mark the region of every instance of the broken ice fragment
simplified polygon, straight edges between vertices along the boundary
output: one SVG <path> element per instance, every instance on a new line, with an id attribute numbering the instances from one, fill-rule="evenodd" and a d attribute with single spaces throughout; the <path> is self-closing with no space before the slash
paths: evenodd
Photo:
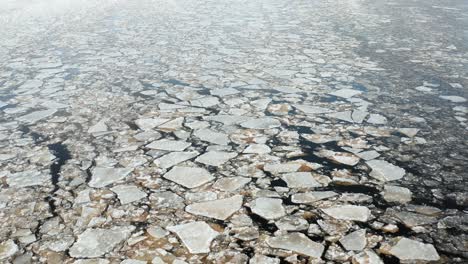
<path id="1" fill-rule="evenodd" d="M 370 116 L 367 121 L 369 123 L 373 124 L 382 125 L 387 123 L 387 118 L 385 116 L 378 114 L 370 114 Z"/>
<path id="2" fill-rule="evenodd" d="M 352 262 L 354 264 L 384 264 L 384 263 L 380 258 L 374 251 L 370 250 L 366 250 L 354 256 L 353 255 Z"/>
<path id="3" fill-rule="evenodd" d="M 321 244 L 313 241 L 303 234 L 301 233 L 296 232 L 274 237 L 267 238 L 266 242 L 270 247 L 293 251 L 299 254 L 309 256 L 315 258 L 320 258 L 324 250 L 324 246 Z"/>
<path id="4" fill-rule="evenodd" d="M 419 131 L 419 129 L 415 128 L 402 128 L 398 129 L 398 131 L 399 132 L 407 136 L 408 137 L 414 137 Z"/>
<path id="5" fill-rule="evenodd" d="M 134 259 L 125 259 L 127 260 L 123 260 L 123 261 L 119 263 L 122 264 L 147 264 L 147 261 L 143 261 Z"/>
<path id="6" fill-rule="evenodd" d="M 269 117 L 264 117 L 262 118 L 252 119 L 248 121 L 241 123 L 240 125 L 245 128 L 254 129 L 269 129 L 279 127 L 281 126 L 281 123 L 277 119 Z"/>
<path id="7" fill-rule="evenodd" d="M 233 88 L 222 88 L 220 89 L 214 89 L 210 91 L 211 94 L 215 96 L 219 96 L 222 97 L 230 95 L 232 95 L 240 93 L 241 92 Z"/>
<path id="8" fill-rule="evenodd" d="M 205 216 L 206 217 L 214 218 L 220 220 L 225 220 L 241 208 L 243 200 L 243 195 L 236 195 L 229 198 L 215 200 L 198 203 L 196 203 L 189 205 L 185 208 L 186 211 L 192 214 Z"/>
<path id="9" fill-rule="evenodd" d="M 354 122 L 351 115 L 351 111 L 343 111 L 345 112 L 341 112 L 331 113 L 327 115 L 327 116 L 340 120 L 348 122 Z"/>
<path id="10" fill-rule="evenodd" d="M 194 151 L 192 152 L 172 152 L 168 154 L 158 158 L 154 161 L 154 164 L 162 168 L 166 169 L 185 161 L 186 161 L 195 157 L 199 155 L 199 152 Z"/>
<path id="11" fill-rule="evenodd" d="M 234 191 L 242 187 L 251 181 L 251 179 L 246 177 L 242 177 L 238 176 L 240 177 L 228 177 L 222 178 L 216 181 L 213 185 L 214 188 L 224 191 Z"/>
<path id="12" fill-rule="evenodd" d="M 191 144 L 190 142 L 173 140 L 165 139 L 160 139 L 162 140 L 155 141 L 145 146 L 148 147 L 146 148 L 153 149 L 169 151 L 182 151 L 189 147 Z"/>
<path id="13" fill-rule="evenodd" d="M 57 110 L 55 109 L 48 109 L 46 110 L 36 111 L 22 116 L 18 118 L 19 121 L 31 124 L 33 124 L 40 120 L 44 119 L 55 114 Z"/>
<path id="14" fill-rule="evenodd" d="M 195 254 L 210 253 L 211 242 L 220 234 L 214 230 L 207 224 L 201 221 L 198 222 L 192 222 L 190 223 L 167 227 L 166 229 L 177 234 L 189 251 L 190 253 Z"/>
<path id="15" fill-rule="evenodd" d="M 275 224 L 278 228 L 279 229 L 283 231 L 300 231 L 307 230 L 309 226 L 309 223 L 302 216 L 290 215 L 288 216 L 282 217 L 282 218 L 276 221 L 275 220 Z"/>
<path id="16" fill-rule="evenodd" d="M 389 185 L 385 185 L 384 188 L 383 197 L 385 201 L 390 202 L 394 202 L 398 203 L 405 204 L 411 201 L 412 194 L 410 190 L 406 188 L 402 187 Z"/>
<path id="17" fill-rule="evenodd" d="M 214 178 L 206 169 L 194 167 L 189 167 L 177 166 L 172 169 L 163 176 L 165 178 L 183 186 L 187 188 L 193 188 L 198 187 L 214 179 Z"/>
<path id="18" fill-rule="evenodd" d="M 252 144 L 245 148 L 243 152 L 243 153 L 248 154 L 266 154 L 271 152 L 271 148 L 267 145 L 263 144 Z"/>
<path id="19" fill-rule="evenodd" d="M 321 144 L 329 142 L 336 141 L 340 139 L 338 136 L 327 135 L 317 134 L 303 134 L 300 136 L 304 138 L 307 140 L 317 144 Z"/>
<path id="20" fill-rule="evenodd" d="M 108 131 L 108 128 L 105 122 L 107 120 L 102 120 L 92 126 L 88 129 L 88 133 L 92 134 L 96 134 L 106 132 Z"/>
<path id="21" fill-rule="evenodd" d="M 433 90 L 434 89 L 427 87 L 423 86 L 419 86 L 415 88 L 414 89 L 421 92 L 431 93 Z"/>
<path id="22" fill-rule="evenodd" d="M 184 121 L 184 117 L 180 117 L 175 119 L 174 119 L 164 123 L 158 126 L 158 130 L 160 130 L 166 132 L 172 132 L 176 131 L 180 132 L 184 130 L 179 129 L 182 127 Z"/>
<path id="23" fill-rule="evenodd" d="M 329 150 L 328 150 L 323 149 L 316 153 L 318 155 L 326 158 L 337 163 L 345 164 L 346 165 L 353 166 L 360 162 L 360 158 L 353 154 L 345 152 L 336 152 Z"/>
<path id="24" fill-rule="evenodd" d="M 19 249 L 15 242 L 14 241 L 10 239 L 11 240 L 2 241 L 4 242 L 0 243 L 0 260 L 9 258 L 17 253 Z"/>
<path id="25" fill-rule="evenodd" d="M 259 254 L 255 254 L 249 261 L 249 264 L 280 264 L 280 259 L 271 257 L 268 257 L 264 255 Z"/>
<path id="26" fill-rule="evenodd" d="M 368 113 L 367 111 L 355 110 L 352 113 L 352 118 L 355 123 L 359 123 L 359 124 L 363 122 L 366 117 L 367 117 Z"/>
<path id="27" fill-rule="evenodd" d="M 7 175 L 6 182 L 10 187 L 25 187 L 41 185 L 46 185 L 47 183 L 51 184 L 50 177 L 51 179 L 50 174 L 44 172 L 32 170 L 28 170 L 26 171 L 18 172 Z"/>
<path id="28" fill-rule="evenodd" d="M 370 160 L 374 159 L 380 156 L 380 155 L 377 151 L 373 150 L 368 150 L 370 151 L 366 151 L 355 153 L 355 155 L 367 161 Z"/>
<path id="29" fill-rule="evenodd" d="M 119 185 L 112 188 L 110 189 L 117 194 L 119 200 L 120 200 L 121 204 L 125 204 L 140 200 L 144 198 L 148 195 L 146 193 L 142 191 L 137 187 L 133 185 Z"/>
<path id="30" fill-rule="evenodd" d="M 170 191 L 162 191 L 160 192 L 155 192 L 150 195 L 150 199 L 152 203 L 157 207 L 155 208 L 164 208 L 177 209 L 182 208 L 185 206 L 184 201 L 184 199 L 178 195 Z"/>
<path id="31" fill-rule="evenodd" d="M 299 170 L 300 167 L 301 169 L 302 164 L 298 162 L 288 162 L 290 163 L 274 164 L 265 164 L 264 169 L 263 167 L 264 170 L 273 174 L 284 173 L 291 172 L 295 172 Z"/>
<path id="32" fill-rule="evenodd" d="M 305 113 L 306 114 L 319 114 L 332 112 L 329 109 L 316 106 L 306 105 L 294 105 L 297 109 Z"/>
<path id="33" fill-rule="evenodd" d="M 327 199 L 333 197 L 338 196 L 338 194 L 332 191 L 313 191 L 315 192 L 297 193 L 292 195 L 290 200 L 294 203 L 304 204 L 308 204 L 313 203 L 320 200 Z"/>
<path id="34" fill-rule="evenodd" d="M 114 227 L 110 229 L 103 229 L 99 228 L 95 229 L 88 229 L 79 235 L 77 240 L 70 249 L 69 252 L 70 256 L 77 258 L 94 258 L 102 256 L 107 253 L 111 251 L 120 243 L 129 237 L 131 233 L 136 227 L 130 226 L 125 226 L 123 227 Z"/>
<path id="35" fill-rule="evenodd" d="M 150 130 L 169 121 L 169 119 L 154 117 L 156 118 L 143 118 L 135 120 L 135 123 L 140 129 L 145 130 Z"/>
<path id="36" fill-rule="evenodd" d="M 402 178 L 406 174 L 405 170 L 386 161 L 382 160 L 372 160 L 366 162 L 368 166 L 372 169 L 371 173 L 369 175 L 374 178 L 383 182 L 397 180 Z"/>
<path id="37" fill-rule="evenodd" d="M 294 172 L 290 173 L 287 173 L 280 176 L 287 184 L 288 188 L 307 188 L 315 187 L 319 187 L 323 186 L 319 183 L 317 181 L 310 172 Z"/>
<path id="38" fill-rule="evenodd" d="M 366 231 L 364 229 L 360 229 L 360 230 L 355 231 L 345 236 L 339 240 L 340 242 L 346 250 L 350 251 L 352 250 L 356 251 L 360 251 L 364 249 L 367 243 L 366 235 Z"/>
<path id="39" fill-rule="evenodd" d="M 285 210 L 282 204 L 282 200 L 280 199 L 270 198 L 260 197 L 262 198 L 258 198 L 251 202 L 250 209 L 251 207 L 252 212 L 268 220 L 280 218 L 286 214 Z"/>
<path id="40" fill-rule="evenodd" d="M 425 244 L 421 242 L 402 237 L 404 238 L 399 239 L 397 243 L 389 250 L 389 254 L 390 254 L 404 261 L 436 261 L 440 259 L 438 254 L 433 245 L 429 244 Z"/>
<path id="41" fill-rule="evenodd" d="M 92 172 L 92 177 L 88 185 L 91 187 L 97 188 L 101 188 L 123 179 L 134 170 L 131 168 L 112 168 L 96 167 Z"/>
<path id="42" fill-rule="evenodd" d="M 466 102 L 467 100 L 465 98 L 458 96 L 440 96 L 440 98 L 451 101 L 451 102 L 458 103 Z"/>
<path id="43" fill-rule="evenodd" d="M 208 129 L 201 129 L 194 132 L 194 136 L 198 137 L 200 140 L 215 144 L 222 145 L 227 145 L 230 141 L 227 135 L 223 133 L 221 133 Z"/>
<path id="44" fill-rule="evenodd" d="M 0 101 L 0 108 L 2 108 L 9 105 L 9 104 L 2 101 Z"/>
<path id="45" fill-rule="evenodd" d="M 369 218 L 371 213 L 370 214 L 370 210 L 366 207 L 364 206 L 346 205 L 337 205 L 339 206 L 334 206 L 329 208 L 323 209 L 322 210 L 324 213 L 336 219 L 343 220 L 366 222 Z"/>
<path id="46" fill-rule="evenodd" d="M 237 156 L 237 153 L 232 152 L 214 151 L 210 151 L 205 153 L 198 157 L 195 161 L 208 165 L 215 166 L 219 166 L 231 159 Z"/>
<path id="47" fill-rule="evenodd" d="M 328 94 L 335 96 L 345 98 L 345 99 L 350 98 L 357 95 L 362 93 L 361 91 L 350 89 L 342 89 L 335 91 Z"/>

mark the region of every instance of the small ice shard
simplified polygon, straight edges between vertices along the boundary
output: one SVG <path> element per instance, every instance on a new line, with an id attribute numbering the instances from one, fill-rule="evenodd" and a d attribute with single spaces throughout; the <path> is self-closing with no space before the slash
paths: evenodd
<path id="1" fill-rule="evenodd" d="M 359 157 L 353 154 L 345 152 L 337 152 L 329 150 L 323 149 L 316 153 L 320 156 L 324 157 L 336 163 L 344 164 L 350 166 L 354 166 L 359 163 L 360 159 Z"/>
<path id="2" fill-rule="evenodd" d="M 236 94 L 240 93 L 240 91 L 233 88 L 222 88 L 220 89 L 215 89 L 210 91 L 211 94 L 215 96 L 219 96 L 222 97 Z"/>
<path id="3" fill-rule="evenodd" d="M 288 162 L 290 163 L 265 164 L 263 170 L 269 172 L 273 174 L 284 173 L 291 172 L 295 172 L 299 170 L 301 168 L 302 164 L 298 162 Z"/>
<path id="4" fill-rule="evenodd" d="M 291 110 L 292 109 L 290 105 L 285 103 L 281 103 L 283 104 L 270 104 L 267 109 L 268 113 L 278 116 L 284 116 L 289 114 Z"/>
<path id="5" fill-rule="evenodd" d="M 370 151 L 366 151 L 355 153 L 355 155 L 367 161 L 370 160 L 374 159 L 380 156 L 380 155 L 377 151 L 373 150 L 368 150 Z"/>
<path id="6" fill-rule="evenodd" d="M 270 129 L 278 127 L 282 126 L 281 125 L 280 121 L 274 118 L 270 117 L 264 117 L 262 118 L 258 118 L 247 121 L 240 124 L 242 127 L 250 129 Z"/>
<path id="7" fill-rule="evenodd" d="M 459 96 L 440 96 L 440 98 L 456 103 L 462 103 L 468 101 L 464 98 Z"/>
<path id="8" fill-rule="evenodd" d="M 382 125 L 387 123 L 387 118 L 385 116 L 378 114 L 370 114 L 370 115 L 367 121 L 369 123 L 378 125 Z"/>
<path id="9" fill-rule="evenodd" d="M 210 151 L 205 153 L 198 157 L 195 161 L 198 162 L 208 165 L 213 166 L 219 166 L 223 164 L 233 158 L 237 156 L 237 153 L 232 152 L 214 151 Z"/>
<path id="10" fill-rule="evenodd" d="M 374 178 L 383 182 L 397 180 L 403 178 L 404 174 L 406 173 L 404 169 L 394 165 L 386 161 L 382 160 L 372 160 L 366 162 L 368 166 L 372 169 L 371 173 L 369 175 Z"/>
<path id="11" fill-rule="evenodd" d="M 405 135 L 410 138 L 415 136 L 419 131 L 419 129 L 415 128 L 402 128 L 398 129 L 398 131 L 399 132 Z"/>
<path id="12" fill-rule="evenodd" d="M 347 99 L 360 94 L 363 92 L 357 90 L 351 89 L 341 89 L 330 93 L 329 94 L 331 95 L 344 98 Z"/>
<path id="13" fill-rule="evenodd" d="M 365 229 L 361 229 L 356 231 L 355 231 L 345 236 L 339 240 L 340 242 L 346 250 L 350 251 L 352 250 L 356 251 L 360 251 L 364 249 L 367 243 L 366 235 L 366 231 Z"/>
<path id="14" fill-rule="evenodd" d="M 283 231 L 303 231 L 308 229 L 309 225 L 309 224 L 306 219 L 305 219 L 301 216 L 291 215 L 280 218 L 276 222 L 275 220 L 275 224 L 278 228 L 279 229 Z"/>
<path id="15" fill-rule="evenodd" d="M 304 204 L 310 204 L 320 200 L 331 198 L 337 196 L 338 196 L 338 194 L 332 191 L 312 191 L 314 192 L 298 193 L 294 194 L 291 196 L 291 200 L 293 203 Z"/>
<path id="16" fill-rule="evenodd" d="M 324 246 L 321 244 L 313 241 L 303 234 L 296 232 L 291 233 L 273 237 L 269 237 L 266 241 L 269 246 L 273 248 L 277 248 L 292 251 L 299 254 L 308 256 L 314 258 L 320 258 L 324 250 Z"/>
<path id="17" fill-rule="evenodd" d="M 169 151 L 182 151 L 191 146 L 191 143 L 189 142 L 177 140 L 162 139 L 153 142 L 145 146 L 148 147 L 146 148 L 153 149 Z"/>
<path id="18" fill-rule="evenodd" d="M 48 109 L 46 110 L 36 111 L 22 116 L 18 118 L 19 121 L 31 124 L 37 123 L 36 122 L 51 116 L 57 112 L 57 110 L 55 109 Z"/>
<path id="19" fill-rule="evenodd" d="M 322 185 L 313 177 L 312 173 L 308 172 L 293 172 L 291 173 L 286 173 L 281 175 L 280 177 L 286 182 L 288 187 L 291 188 L 304 188 L 321 187 Z"/>
<path id="20" fill-rule="evenodd" d="M 150 130 L 169 121 L 169 119 L 164 118 L 160 118 L 154 117 L 156 118 L 142 118 L 135 120 L 135 123 L 140 129 L 145 130 Z"/>
<path id="21" fill-rule="evenodd" d="M 234 191 L 242 187 L 251 181 L 251 179 L 250 178 L 237 176 L 238 177 L 228 177 L 222 178 L 218 180 L 213 184 L 213 188 L 220 190 L 229 192 L 230 191 Z"/>
<path id="22" fill-rule="evenodd" d="M 194 132 L 193 135 L 203 141 L 205 141 L 214 144 L 223 145 L 227 145 L 230 141 L 227 135 L 223 133 L 218 132 L 208 129 L 201 129 Z"/>
<path id="23" fill-rule="evenodd" d="M 209 121 L 213 121 L 221 123 L 225 125 L 230 125 L 237 124 L 241 123 L 250 119 L 250 118 L 245 116 L 229 115 L 217 115 L 215 116 L 207 116 L 203 117 L 203 119 Z"/>
<path id="24" fill-rule="evenodd" d="M 166 229 L 177 234 L 177 235 L 182 241 L 185 246 L 186 246 L 190 253 L 195 254 L 209 253 L 210 251 L 211 242 L 220 234 L 211 228 L 207 223 L 200 221 L 196 222 L 192 222 L 190 223 L 167 227 Z"/>
<path id="25" fill-rule="evenodd" d="M 439 255 L 433 245 L 424 243 L 414 240 L 403 237 L 403 238 L 399 239 L 397 243 L 390 249 L 388 253 L 394 256 L 403 261 L 437 261 L 440 259 Z"/>
<path id="26" fill-rule="evenodd" d="M 223 199 L 214 200 L 198 203 L 190 204 L 184 209 L 191 214 L 200 215 L 207 217 L 214 218 L 220 220 L 225 220 L 241 208 L 243 201 L 243 195 L 236 195 L 231 197 Z"/>
<path id="27" fill-rule="evenodd" d="M 384 190 L 382 195 L 385 201 L 390 202 L 394 202 L 398 203 L 405 204 L 411 201 L 412 199 L 412 194 L 410 190 L 406 188 L 402 187 L 389 185 L 384 185 Z"/>
<path id="28" fill-rule="evenodd" d="M 430 93 L 434 90 L 433 89 L 425 86 L 419 86 L 414 89 L 421 92 Z"/>
<path id="29" fill-rule="evenodd" d="M 328 113 L 332 111 L 329 109 L 316 106 L 306 105 L 294 105 L 294 107 L 303 112 L 306 114 L 319 114 Z"/>
<path id="30" fill-rule="evenodd" d="M 119 263 L 122 264 L 147 264 L 147 261 L 143 261 L 134 259 L 125 259 L 127 260 L 123 260 L 123 261 Z"/>
<path id="31" fill-rule="evenodd" d="M 359 124 L 363 122 L 369 113 L 367 111 L 355 110 L 352 113 L 352 118 L 355 123 L 359 123 Z"/>
<path id="32" fill-rule="evenodd" d="M 266 154 L 271 152 L 271 148 L 267 145 L 263 144 L 252 144 L 245 148 L 243 152 L 243 153 L 248 154 Z"/>
<path id="33" fill-rule="evenodd" d="M 284 208 L 282 204 L 282 200 L 273 198 L 272 198 L 261 197 L 256 199 L 251 203 L 250 207 L 253 213 L 254 213 L 266 219 L 270 220 L 279 218 L 285 215 L 286 213 Z"/>
<path id="34" fill-rule="evenodd" d="M 0 260 L 9 258 L 16 254 L 19 250 L 18 246 L 17 245 L 14 241 L 10 239 L 11 240 L 7 240 L 0 243 Z"/>
<path id="35" fill-rule="evenodd" d="M 151 194 L 149 198 L 153 205 L 157 207 L 158 208 L 182 209 L 185 205 L 184 203 L 184 199 L 178 195 L 170 191 L 159 191 Z"/>
<path id="36" fill-rule="evenodd" d="M 162 168 L 166 169 L 193 158 L 199 155 L 199 152 L 194 151 L 192 152 L 172 152 L 156 159 L 154 162 L 154 164 Z"/>
<path id="37" fill-rule="evenodd" d="M 342 112 L 339 112 L 327 114 L 327 116 L 340 120 L 353 123 L 355 121 L 352 119 L 351 112 L 352 111 L 346 111 Z"/>
<path id="38" fill-rule="evenodd" d="M 9 174 L 7 174 L 6 183 L 11 187 L 25 187 L 43 185 L 51 184 L 51 177 L 49 173 L 39 171 L 31 170 L 27 170 L 25 171 L 18 172 Z"/>
<path id="39" fill-rule="evenodd" d="M 257 253 L 249 260 L 249 264 L 280 264 L 280 259 L 272 257 L 268 257 Z"/>
<path id="40" fill-rule="evenodd" d="M 217 97 L 211 96 L 207 96 L 193 100 L 189 101 L 192 106 L 205 108 L 212 107 L 220 103 L 219 99 Z"/>
<path id="41" fill-rule="evenodd" d="M 384 264 L 384 263 L 381 259 L 374 251 L 370 250 L 365 250 L 365 251 L 353 256 L 352 261 L 353 264 Z"/>
<path id="42" fill-rule="evenodd" d="M 119 186 L 112 187 L 111 190 L 112 191 L 117 194 L 119 200 L 120 200 L 121 204 L 127 204 L 144 198 L 148 195 L 146 193 L 140 190 L 137 186 L 133 185 L 117 185 Z"/>
<path id="43" fill-rule="evenodd" d="M 214 178 L 206 169 L 194 167 L 190 167 L 176 166 L 166 173 L 163 177 L 187 188 L 193 188 L 198 187 L 214 179 Z"/>
<path id="44" fill-rule="evenodd" d="M 2 108 L 9 105 L 9 104 L 2 101 L 0 101 L 0 108 Z"/>
<path id="45" fill-rule="evenodd" d="M 106 122 L 106 120 L 102 120 L 100 121 L 89 128 L 87 132 L 91 134 L 96 134 L 103 133 L 108 131 L 108 128 L 105 122 Z"/>
<path id="46" fill-rule="evenodd" d="M 133 171 L 133 169 L 131 168 L 112 168 L 96 167 L 92 172 L 92 176 L 90 182 L 87 184 L 91 187 L 96 188 L 101 188 L 123 179 Z"/>
<path id="47" fill-rule="evenodd" d="M 317 144 L 321 144 L 329 142 L 336 141 L 340 139 L 338 136 L 327 135 L 317 134 L 303 134 L 300 136 L 307 140 Z"/>
<path id="48" fill-rule="evenodd" d="M 118 244 L 122 242 L 129 237 L 131 233 L 136 227 L 130 226 L 125 226 L 123 227 L 114 227 L 110 229 L 103 229 L 99 228 L 93 229 L 87 229 L 79 235 L 77 240 L 70 249 L 69 252 L 70 256 L 76 258 L 93 258 L 100 257 L 109 252 L 113 250 Z"/>
<path id="49" fill-rule="evenodd" d="M 43 81 L 34 79 L 32 80 L 28 80 L 22 84 L 19 88 L 19 90 L 24 91 L 22 90 L 26 91 L 36 89 L 42 86 L 43 85 Z"/>
<path id="50" fill-rule="evenodd" d="M 364 206 L 346 205 L 338 205 L 329 208 L 323 209 L 322 210 L 324 213 L 336 219 L 343 220 L 357 221 L 364 222 L 368 221 L 369 218 L 371 213 L 369 209 L 368 208 Z"/>
<path id="51" fill-rule="evenodd" d="M 158 130 L 166 132 L 183 131 L 182 128 L 181 130 L 184 121 L 184 117 L 180 117 L 175 119 L 174 119 L 164 123 L 158 126 Z"/>

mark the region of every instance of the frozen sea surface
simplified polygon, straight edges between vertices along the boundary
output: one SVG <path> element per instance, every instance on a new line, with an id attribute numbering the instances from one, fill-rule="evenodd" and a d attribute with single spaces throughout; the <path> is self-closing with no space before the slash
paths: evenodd
<path id="1" fill-rule="evenodd" d="M 326 0 L 101 0 L 0 0 L 0 263 L 298 263 L 466 263 L 468 259 L 467 173 L 468 169 L 468 2 L 460 0 Z"/>

